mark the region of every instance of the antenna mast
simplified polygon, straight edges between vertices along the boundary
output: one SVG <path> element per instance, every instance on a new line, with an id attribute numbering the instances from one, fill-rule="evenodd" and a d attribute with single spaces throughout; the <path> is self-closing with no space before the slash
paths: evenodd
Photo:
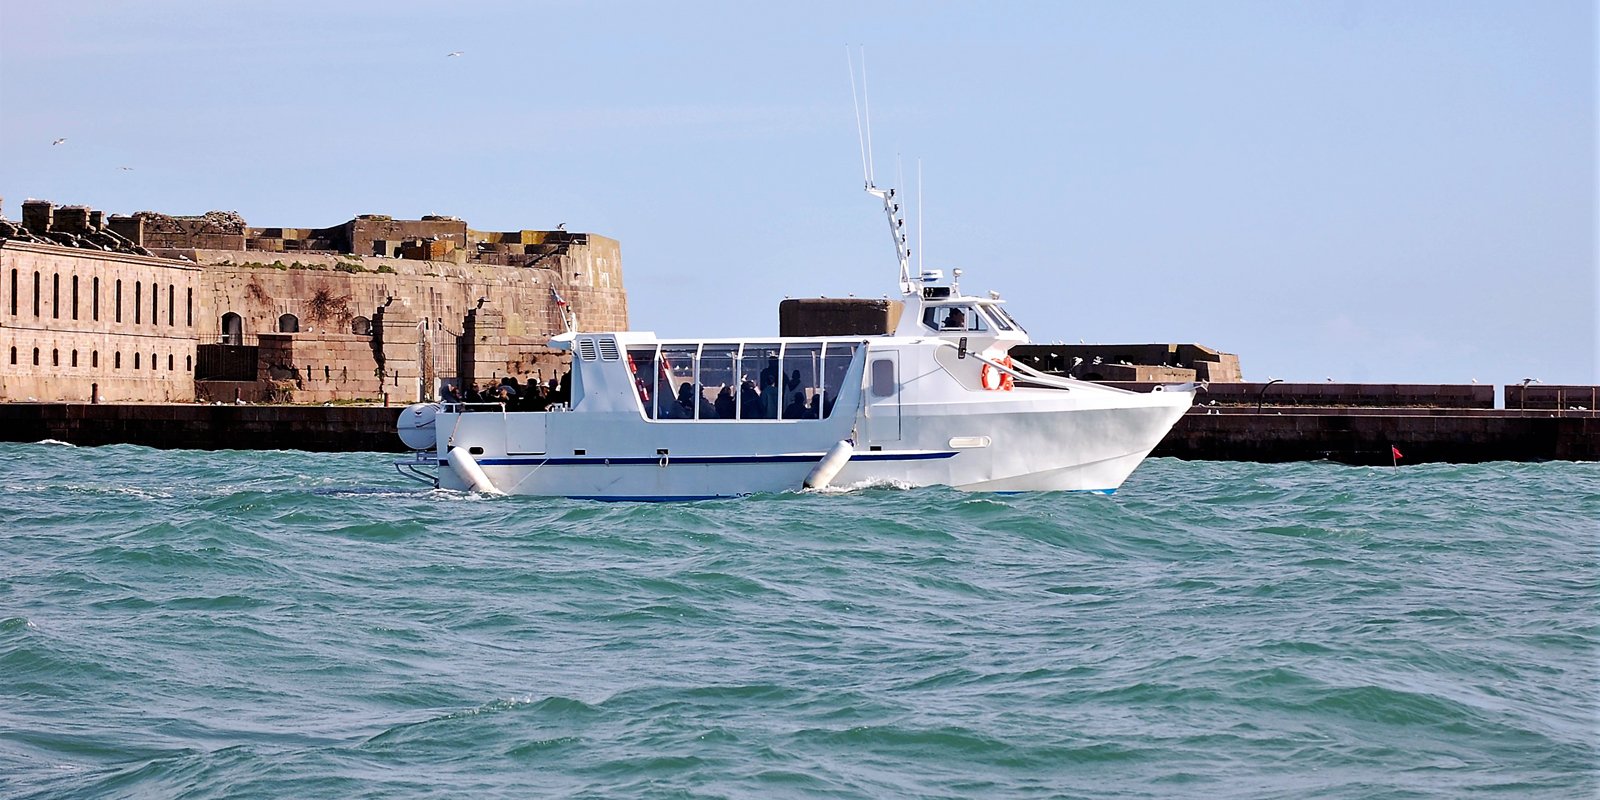
<path id="1" fill-rule="evenodd" d="M 875 185 L 870 118 L 870 102 L 868 96 L 864 46 L 860 50 L 861 70 L 861 90 L 858 104 L 856 92 L 855 68 L 847 46 L 847 61 L 850 67 L 853 104 L 856 109 L 858 128 L 858 139 L 861 143 L 866 191 L 882 201 L 895 245 L 900 271 L 900 283 L 902 294 L 916 294 L 916 284 L 911 275 L 910 262 L 911 253 L 905 229 L 905 222 L 900 203 L 896 199 L 896 189 L 881 189 Z"/>

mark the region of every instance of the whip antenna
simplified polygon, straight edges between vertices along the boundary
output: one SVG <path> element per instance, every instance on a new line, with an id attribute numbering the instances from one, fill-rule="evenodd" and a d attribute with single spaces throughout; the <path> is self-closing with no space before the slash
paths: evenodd
<path id="1" fill-rule="evenodd" d="M 858 131 L 858 143 L 861 155 L 863 169 L 864 183 L 871 185 L 871 176 L 868 159 L 868 151 L 863 126 L 860 100 L 856 88 L 856 72 L 854 68 L 853 58 L 847 44 L 846 49 L 852 93 L 853 109 L 855 113 Z"/>

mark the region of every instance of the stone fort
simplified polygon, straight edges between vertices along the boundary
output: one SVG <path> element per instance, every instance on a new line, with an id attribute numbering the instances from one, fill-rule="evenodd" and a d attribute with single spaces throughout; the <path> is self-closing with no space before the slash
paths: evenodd
<path id="1" fill-rule="evenodd" d="M 441 385 L 453 381 L 482 385 L 508 376 L 546 382 L 564 372 L 561 354 L 544 346 L 572 313 L 588 329 L 627 329 L 627 305 L 617 241 L 603 236 L 561 230 L 477 231 L 452 216 L 427 216 L 415 221 L 368 214 L 328 228 L 257 228 L 230 211 L 182 217 L 150 212 L 109 216 L 95 209 L 28 200 L 19 223 L 0 218 L 0 401 L 139 402 L 407 402 L 437 397 Z"/>

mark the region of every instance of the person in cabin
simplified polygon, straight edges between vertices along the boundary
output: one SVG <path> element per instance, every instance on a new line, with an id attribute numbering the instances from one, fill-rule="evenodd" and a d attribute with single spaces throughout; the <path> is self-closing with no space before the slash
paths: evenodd
<path id="1" fill-rule="evenodd" d="M 802 419 L 814 417 L 814 414 L 809 413 L 807 408 L 806 399 L 803 391 L 795 391 L 791 396 L 790 402 L 784 409 L 783 415 L 785 419 Z"/>
<path id="2" fill-rule="evenodd" d="M 762 417 L 763 409 L 761 394 L 753 381 L 746 377 L 741 384 L 739 400 L 739 419 L 757 419 Z"/>
<path id="3" fill-rule="evenodd" d="M 736 410 L 736 405 L 731 387 L 725 383 L 719 391 L 713 404 L 717 419 L 734 419 Z"/>
<path id="4" fill-rule="evenodd" d="M 943 330 L 966 330 L 966 318 L 964 310 L 958 307 L 950 309 L 946 317 L 942 327 Z"/>
<path id="5" fill-rule="evenodd" d="M 694 419 L 696 412 L 695 394 L 692 381 L 686 381 L 679 386 L 677 401 L 682 419 Z"/>

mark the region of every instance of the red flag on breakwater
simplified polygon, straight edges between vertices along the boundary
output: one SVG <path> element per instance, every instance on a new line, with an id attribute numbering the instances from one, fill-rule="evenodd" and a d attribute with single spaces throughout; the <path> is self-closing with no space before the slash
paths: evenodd
<path id="1" fill-rule="evenodd" d="M 1403 455 L 1396 446 L 1392 445 L 1391 444 L 1392 458 L 1397 459 L 1403 457 Z"/>

